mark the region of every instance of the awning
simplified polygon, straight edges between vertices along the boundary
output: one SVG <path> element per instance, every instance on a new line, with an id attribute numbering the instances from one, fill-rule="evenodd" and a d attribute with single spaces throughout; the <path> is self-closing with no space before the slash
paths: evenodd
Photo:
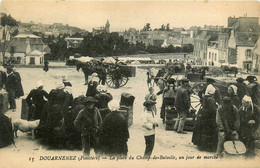
<path id="1" fill-rule="evenodd" d="M 243 63 L 252 63 L 252 61 L 250 60 L 245 60 L 247 61 L 243 61 Z"/>

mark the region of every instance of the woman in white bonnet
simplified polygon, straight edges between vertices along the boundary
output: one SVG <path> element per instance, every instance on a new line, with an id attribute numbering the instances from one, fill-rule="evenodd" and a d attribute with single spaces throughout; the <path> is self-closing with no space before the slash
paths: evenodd
<path id="1" fill-rule="evenodd" d="M 41 118 L 41 114 L 45 104 L 46 104 L 46 99 L 47 101 L 49 96 L 48 93 L 44 90 L 43 89 L 43 85 L 42 81 L 37 81 L 37 85 L 35 89 L 31 90 L 29 94 L 26 99 L 26 103 L 28 104 L 29 108 L 28 121 L 32 120 L 36 120 Z"/>
<path id="2" fill-rule="evenodd" d="M 247 149 L 246 156 L 249 157 L 254 157 L 255 155 L 255 140 L 260 138 L 259 120 L 260 118 L 260 110 L 258 106 L 253 104 L 252 101 L 251 97 L 245 95 L 242 100 L 242 106 L 239 110 L 240 120 L 240 126 L 239 135 L 240 139 L 245 145 Z"/>
<path id="3" fill-rule="evenodd" d="M 198 146 L 200 150 L 206 150 L 204 151 L 214 152 L 216 151 L 217 143 L 217 133 L 216 128 L 217 128 L 215 120 L 216 120 L 216 114 L 217 108 L 216 101 L 214 97 L 216 90 L 214 86 L 210 84 L 211 85 L 208 85 L 205 92 L 205 96 L 203 98 L 202 107 L 198 112 L 197 116 L 197 120 L 194 129 L 192 139 L 193 144 Z"/>
<path id="4" fill-rule="evenodd" d="M 237 88 L 236 86 L 232 84 L 232 85 L 229 86 L 227 92 L 228 90 L 228 96 L 230 97 L 232 105 L 235 105 L 237 108 L 238 109 L 240 108 L 241 104 L 240 100 L 237 94 Z"/>

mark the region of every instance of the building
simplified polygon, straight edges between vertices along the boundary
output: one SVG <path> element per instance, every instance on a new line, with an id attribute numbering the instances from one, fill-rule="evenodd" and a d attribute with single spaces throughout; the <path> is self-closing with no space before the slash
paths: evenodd
<path id="1" fill-rule="evenodd" d="M 260 64 L 260 37 L 259 37 L 253 49 L 253 62 L 252 67 L 253 71 L 258 72 L 259 72 Z"/>
<path id="2" fill-rule="evenodd" d="M 153 32 L 151 31 L 141 31 L 139 34 L 139 40 L 143 42 L 145 45 L 146 46 L 153 45 L 153 38 L 152 40 Z"/>
<path id="3" fill-rule="evenodd" d="M 46 45 L 43 42 L 41 38 L 41 37 L 31 34 L 18 34 L 18 35 L 13 37 L 10 42 L 6 51 L 4 61 L 6 61 L 10 59 L 14 60 L 15 63 L 20 64 L 28 64 L 26 57 L 26 56 L 32 52 L 34 52 L 32 54 L 38 53 L 41 52 L 44 54 L 46 53 L 50 53 L 50 48 Z M 39 61 L 35 61 L 36 64 Z"/>
<path id="4" fill-rule="evenodd" d="M 34 51 L 27 53 L 26 52 L 25 63 L 27 65 L 43 65 L 44 63 L 44 53 L 38 50 L 34 50 Z"/>
<path id="5" fill-rule="evenodd" d="M 76 38 L 66 37 L 65 40 L 67 44 L 67 48 L 78 48 L 82 42 L 83 42 L 84 38 Z"/>
<path id="6" fill-rule="evenodd" d="M 212 65 L 213 66 L 221 66 L 221 63 L 219 61 L 219 53 L 218 42 L 214 41 L 215 42 L 210 42 L 210 44 L 207 48 L 207 52 L 206 65 L 208 66 Z"/>
<path id="7" fill-rule="evenodd" d="M 218 45 L 219 55 L 218 59 L 219 63 L 227 63 L 228 61 L 228 49 L 229 33 L 227 32 L 220 32 L 222 33 L 218 33 Z"/>
<path id="8" fill-rule="evenodd" d="M 237 17 L 239 18 L 233 17 L 229 17 L 228 20 L 228 27 L 231 28 L 236 31 L 241 32 L 258 32 L 260 31 L 259 28 L 259 17 L 248 17 L 244 16 L 246 17 Z"/>
<path id="9" fill-rule="evenodd" d="M 249 32 L 236 32 L 233 30 L 232 29 L 231 35 L 229 39 L 228 48 L 228 63 L 230 64 L 234 64 L 243 69 L 252 70 L 253 62 L 253 56 L 252 52 L 257 41 L 259 37 L 259 33 Z"/>
<path id="10" fill-rule="evenodd" d="M 253 50 L 255 46 L 260 34 L 259 23 L 259 18 L 257 17 L 249 17 L 243 16 L 245 17 L 229 17 L 228 20 L 228 28 L 232 29 L 228 44 L 228 63 L 230 64 L 234 64 L 243 69 L 249 70 L 253 70 L 256 68 L 253 62 L 254 61 L 253 56 Z"/>
<path id="11" fill-rule="evenodd" d="M 155 30 L 150 32 L 151 36 L 151 45 L 161 47 L 165 40 L 166 39 L 168 39 L 171 33 L 170 31 L 165 31 Z"/>
<path id="12" fill-rule="evenodd" d="M 110 31 L 110 24 L 108 20 L 107 20 L 106 24 L 104 25 L 106 26 L 104 26 L 93 28 L 92 33 L 94 35 L 98 35 L 104 33 L 109 33 Z"/>
<path id="13" fill-rule="evenodd" d="M 207 48 L 212 41 L 217 41 L 218 37 L 218 31 L 202 31 L 198 36 L 194 38 L 194 49 L 193 53 L 196 60 L 196 64 L 201 65 L 207 65 L 208 63 L 207 59 L 207 55 L 208 53 Z"/>
<path id="14" fill-rule="evenodd" d="M 140 41 L 139 31 L 138 31 L 134 28 L 129 28 L 127 31 L 123 32 L 122 37 L 123 35 L 124 39 L 127 39 L 129 43 L 134 44 L 136 44 L 136 42 Z"/>

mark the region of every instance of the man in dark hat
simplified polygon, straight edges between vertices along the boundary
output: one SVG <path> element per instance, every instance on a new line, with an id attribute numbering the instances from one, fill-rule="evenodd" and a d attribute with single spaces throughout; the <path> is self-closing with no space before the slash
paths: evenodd
<path id="1" fill-rule="evenodd" d="M 155 139 L 155 128 L 159 126 L 158 125 L 155 120 L 155 115 L 151 107 L 157 103 L 154 101 L 148 100 L 143 103 L 145 110 L 141 117 L 142 121 L 142 128 L 144 135 L 146 146 L 146 148 L 144 154 L 145 157 L 150 157 L 152 153 L 154 147 Z"/>
<path id="2" fill-rule="evenodd" d="M 89 156 L 90 154 L 90 149 L 93 147 L 96 154 L 98 152 L 97 147 L 97 134 L 102 122 L 102 119 L 98 109 L 95 107 L 94 106 L 98 101 L 92 97 L 87 97 L 84 102 L 86 108 L 80 111 L 77 116 L 74 122 L 75 127 L 81 132 L 82 143 L 83 153 L 84 155 Z"/>
<path id="3" fill-rule="evenodd" d="M 248 94 L 247 87 L 245 83 L 243 82 L 246 81 L 242 78 L 240 77 L 236 79 L 237 83 L 235 84 L 237 88 L 237 96 L 239 97 L 241 104 L 242 102 L 242 100 L 245 95 Z"/>
<path id="4" fill-rule="evenodd" d="M 217 154 L 221 157 L 223 153 L 224 147 L 224 142 L 228 140 L 237 140 L 238 138 L 238 133 L 240 125 L 240 121 L 238 109 L 233 105 L 231 103 L 231 99 L 228 97 L 224 97 L 223 99 L 223 103 L 217 111 L 216 117 L 216 121 L 218 130 L 218 137 Z"/>
<path id="5" fill-rule="evenodd" d="M 7 69 L 7 74 L 8 74 L 6 82 L 6 89 L 8 93 L 8 99 L 10 106 L 10 110 L 11 108 L 14 113 L 16 109 L 15 95 L 15 92 L 17 89 L 18 78 L 17 77 L 14 73 L 12 67 L 8 66 Z"/>
<path id="6" fill-rule="evenodd" d="M 181 133 L 185 134 L 186 132 L 183 130 L 184 128 L 185 121 L 191 105 L 190 97 L 189 84 L 189 80 L 187 79 L 182 79 L 181 82 L 181 86 L 177 91 L 175 102 L 175 107 L 177 108 L 178 116 L 177 120 L 176 121 L 174 126 L 174 130 L 178 132 L 176 133 Z"/>
<path id="7" fill-rule="evenodd" d="M 258 81 L 257 83 L 257 79 L 256 76 L 247 76 L 246 80 L 249 82 L 248 85 L 248 90 L 249 94 L 252 99 L 253 104 L 258 105 L 256 106 L 260 107 L 260 87 Z"/>

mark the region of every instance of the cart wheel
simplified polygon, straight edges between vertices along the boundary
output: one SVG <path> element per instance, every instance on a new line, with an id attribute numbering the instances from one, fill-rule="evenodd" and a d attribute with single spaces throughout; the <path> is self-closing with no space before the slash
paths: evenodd
<path id="1" fill-rule="evenodd" d="M 194 111 L 195 110 L 194 114 L 198 114 L 197 113 L 199 110 L 201 106 L 201 104 L 200 99 L 198 95 L 192 94 L 191 97 L 191 107 Z"/>
<path id="2" fill-rule="evenodd" d="M 223 71 L 218 69 L 213 71 L 213 75 L 218 76 L 222 76 L 223 75 Z"/>
<path id="3" fill-rule="evenodd" d="M 107 76 L 106 83 L 109 87 L 114 88 L 115 86 L 114 81 L 111 75 L 112 74 L 108 74 Z"/>
<path id="4" fill-rule="evenodd" d="M 120 82 L 120 87 L 125 86 L 127 83 L 129 79 L 127 76 L 123 76 L 119 82 Z"/>
<path id="5" fill-rule="evenodd" d="M 205 86 L 206 88 L 206 83 L 204 82 L 197 82 L 199 83 L 195 83 L 191 88 L 193 94 L 198 96 L 199 91 L 201 91 Z"/>
<path id="6" fill-rule="evenodd" d="M 206 85 L 206 83 L 204 82 L 197 82 L 199 83 L 195 83 L 191 88 L 192 92 L 191 99 L 191 107 L 196 110 L 196 114 L 198 112 L 201 106 L 200 98 L 198 92 L 199 94 L 199 91 L 203 90 L 203 89 Z"/>

